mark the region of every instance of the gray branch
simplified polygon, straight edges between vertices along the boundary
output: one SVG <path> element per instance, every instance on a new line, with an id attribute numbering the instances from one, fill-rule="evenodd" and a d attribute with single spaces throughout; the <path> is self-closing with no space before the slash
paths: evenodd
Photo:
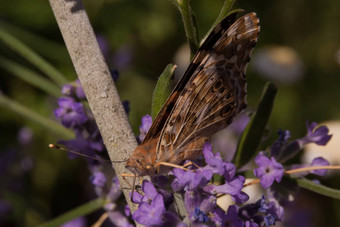
<path id="1" fill-rule="evenodd" d="M 111 161 L 126 160 L 133 151 L 137 144 L 133 133 L 130 126 L 116 88 L 97 42 L 96 38 L 81 0 L 49 0 L 54 14 L 72 60 L 73 64 L 86 94 L 90 106 L 109 154 Z M 121 174 L 126 172 L 125 163 L 118 163 L 113 166 L 121 184 L 125 196 L 131 211 L 134 212 L 137 207 L 130 201 L 128 193 L 132 186 L 132 179 L 127 179 L 130 183 L 121 178 Z"/>

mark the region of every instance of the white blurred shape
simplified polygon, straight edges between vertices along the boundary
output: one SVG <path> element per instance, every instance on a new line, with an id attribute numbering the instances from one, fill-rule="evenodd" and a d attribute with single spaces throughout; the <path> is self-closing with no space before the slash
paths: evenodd
<path id="1" fill-rule="evenodd" d="M 304 65 L 297 52 L 293 49 L 289 47 L 283 46 L 270 46 L 259 49 L 258 48 L 251 61 L 253 69 L 262 76 L 272 81 L 287 85 L 296 83 L 300 81 L 304 75 L 305 71 Z"/>

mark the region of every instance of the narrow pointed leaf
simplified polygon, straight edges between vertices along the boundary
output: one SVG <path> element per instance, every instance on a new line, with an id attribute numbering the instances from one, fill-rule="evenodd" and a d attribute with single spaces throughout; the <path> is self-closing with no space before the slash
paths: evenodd
<path id="1" fill-rule="evenodd" d="M 262 139 L 263 134 L 271 113 L 274 103 L 275 98 L 277 91 L 277 86 L 269 81 L 265 86 L 261 99 L 256 112 L 252 116 L 248 124 L 241 137 L 233 162 L 237 167 L 241 167 L 252 159 L 256 153 L 258 147 Z"/>
<path id="2" fill-rule="evenodd" d="M 35 72 L 26 67 L 8 59 L 0 56 L 0 66 L 10 72 L 14 75 L 25 81 L 30 84 L 44 91 L 53 96 L 58 97 L 61 95 L 60 88 L 57 86 L 52 82 L 48 80 L 43 76 L 38 73 Z"/>
<path id="3" fill-rule="evenodd" d="M 169 96 L 172 90 L 171 81 L 172 76 L 173 78 L 174 71 L 176 67 L 172 64 L 168 64 L 167 66 L 160 76 L 158 80 L 155 88 L 153 92 L 152 105 L 152 112 L 151 110 L 152 119 L 154 119 Z"/>
<path id="4" fill-rule="evenodd" d="M 62 86 L 63 84 L 68 83 L 68 81 L 65 77 L 65 76 L 49 63 L 20 41 L 15 37 L 8 33 L 7 31 L 0 27 L 0 40 L 4 43 L 9 47 L 22 56 L 29 62 L 36 66 L 38 68 L 53 80 L 59 85 Z"/>
<path id="5" fill-rule="evenodd" d="M 297 179 L 296 181 L 298 185 L 299 186 L 306 189 L 322 195 L 332 198 L 336 199 L 340 199 L 340 190 L 331 188 L 314 182 L 310 180 L 304 179 Z"/>

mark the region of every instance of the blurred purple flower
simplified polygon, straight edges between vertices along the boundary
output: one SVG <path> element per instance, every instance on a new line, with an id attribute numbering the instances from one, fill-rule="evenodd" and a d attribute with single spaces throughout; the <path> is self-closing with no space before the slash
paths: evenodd
<path id="1" fill-rule="evenodd" d="M 61 144 L 62 144 L 74 151 L 85 154 L 91 156 L 95 156 L 96 152 L 100 152 L 104 150 L 105 148 L 99 133 L 98 131 L 98 134 L 94 132 L 87 138 L 84 137 L 82 132 L 81 132 L 77 130 L 76 133 L 76 138 L 72 140 L 62 140 L 57 142 Z M 74 158 L 78 155 L 72 153 L 68 153 L 70 158 Z M 88 160 L 91 161 L 95 161 L 93 160 Z"/>
<path id="2" fill-rule="evenodd" d="M 75 90 L 74 86 L 73 86 L 70 84 L 67 84 L 63 85 L 61 92 L 63 95 L 67 96 L 72 97 L 74 93 L 74 88 Z"/>
<path id="3" fill-rule="evenodd" d="M 77 218 L 76 218 L 68 222 L 63 224 L 63 225 L 60 226 L 62 227 L 86 227 L 87 225 L 86 219 L 83 217 L 79 217 Z"/>
<path id="4" fill-rule="evenodd" d="M 76 85 L 75 89 L 76 88 L 75 92 L 78 99 L 85 100 L 86 98 L 86 96 L 80 81 L 78 78 L 76 81 Z"/>
<path id="5" fill-rule="evenodd" d="M 255 163 L 260 167 L 258 168 L 253 171 L 255 176 L 259 178 L 260 178 L 260 182 L 263 188 L 267 188 L 271 186 L 275 180 L 278 182 L 280 182 L 284 172 L 283 166 L 279 163 L 277 163 L 275 159 L 272 156 L 271 159 L 270 159 L 263 154 L 263 152 L 260 152 L 255 158 Z"/>
<path id="6" fill-rule="evenodd" d="M 151 116 L 147 114 L 148 115 L 143 116 L 142 119 L 142 123 L 139 129 L 140 131 L 139 140 L 142 142 L 144 139 L 146 135 L 152 124 L 152 118 Z"/>
<path id="7" fill-rule="evenodd" d="M 128 217 L 132 216 L 131 215 L 131 212 L 129 206 L 127 205 L 125 205 L 124 210 L 124 214 Z"/>
<path id="8" fill-rule="evenodd" d="M 61 119 L 62 124 L 67 128 L 81 125 L 85 123 L 88 119 L 86 115 L 85 114 L 83 106 L 81 103 L 75 102 L 73 98 L 65 97 L 60 97 L 58 101 L 59 106 L 54 112 L 54 116 L 55 114 L 56 118 Z"/>
<path id="9" fill-rule="evenodd" d="M 23 127 L 19 130 L 18 135 L 18 142 L 22 145 L 26 146 L 31 142 L 33 137 L 33 133 L 31 129 L 28 127 Z"/>
<path id="10" fill-rule="evenodd" d="M 109 214 L 109 218 L 112 223 L 116 226 L 123 227 L 133 227 L 134 225 L 130 224 L 128 220 L 121 212 L 117 211 L 112 211 L 107 214 Z"/>
<path id="11" fill-rule="evenodd" d="M 110 55 L 110 49 L 109 44 L 107 40 L 103 35 L 97 34 L 96 36 L 99 47 L 105 59 L 108 59 Z"/>
<path id="12" fill-rule="evenodd" d="M 233 130 L 236 134 L 241 135 L 244 130 L 248 124 L 250 120 L 250 118 L 247 114 L 243 113 L 241 113 L 230 125 L 229 127 Z"/>
<path id="13" fill-rule="evenodd" d="M 311 166 L 329 166 L 330 164 L 327 160 L 322 157 L 318 157 L 316 158 L 312 161 Z M 309 171 L 312 173 L 320 176 L 324 176 L 327 172 L 327 170 L 325 169 L 317 169 L 319 170 L 315 170 Z"/>
<path id="14" fill-rule="evenodd" d="M 106 184 L 106 179 L 107 181 L 105 174 L 101 172 L 95 172 L 91 177 L 90 175 L 90 180 L 92 184 L 98 187 L 104 187 Z"/>
<path id="15" fill-rule="evenodd" d="M 111 187 L 107 195 L 107 198 L 111 201 L 115 201 L 121 196 L 122 192 L 120 188 L 120 184 L 118 179 L 115 175 L 115 177 L 113 177 Z"/>
<path id="16" fill-rule="evenodd" d="M 127 68 L 128 68 L 133 58 L 133 54 L 131 49 L 129 46 L 125 45 L 123 46 L 122 46 L 116 50 L 112 58 L 115 68 L 116 66 L 119 70 L 123 70 Z"/>

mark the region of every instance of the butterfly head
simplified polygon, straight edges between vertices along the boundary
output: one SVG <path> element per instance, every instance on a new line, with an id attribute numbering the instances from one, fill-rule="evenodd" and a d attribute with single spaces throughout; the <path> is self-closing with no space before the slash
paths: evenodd
<path id="1" fill-rule="evenodd" d="M 155 164 L 156 162 L 156 143 L 152 143 L 152 141 L 149 142 L 141 145 L 137 147 L 133 153 L 127 161 L 125 167 L 135 174 L 139 176 L 150 175 L 150 176 L 158 174 L 158 170 Z"/>

